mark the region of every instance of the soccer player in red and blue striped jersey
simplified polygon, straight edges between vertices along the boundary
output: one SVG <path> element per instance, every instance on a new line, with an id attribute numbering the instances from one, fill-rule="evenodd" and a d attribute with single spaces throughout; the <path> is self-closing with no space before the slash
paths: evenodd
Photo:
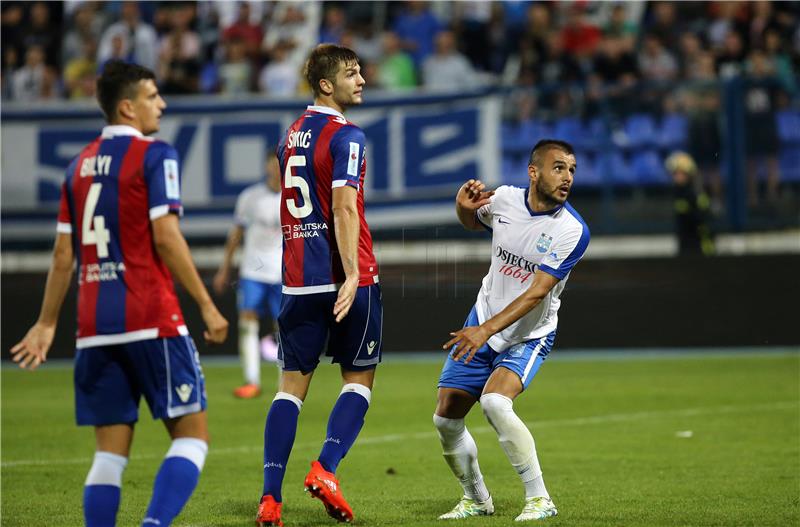
<path id="1" fill-rule="evenodd" d="M 145 137 L 159 130 L 160 117 L 166 106 L 156 87 L 154 73 L 140 66 L 116 61 L 108 63 L 97 83 L 98 99 L 109 123 L 98 138 L 84 148 L 68 167 L 62 193 L 55 246 L 39 319 L 11 352 L 20 367 L 34 369 L 45 360 L 54 335 L 58 314 L 71 280 L 75 258 L 78 271 L 78 326 L 74 367 L 77 424 L 95 426 L 97 450 L 84 487 L 84 516 L 87 527 L 114 526 L 120 499 L 122 473 L 127 464 L 140 398 L 145 397 L 154 418 L 162 419 L 173 442 L 159 470 L 143 525 L 169 526 L 193 492 L 206 457 L 208 440 L 204 380 L 196 348 L 188 333 L 172 282 L 173 274 L 197 302 L 207 328 L 204 336 L 209 343 L 223 343 L 229 326 L 212 301 L 195 268 L 177 221 L 181 211 L 178 153 L 166 143 Z"/>
<path id="2" fill-rule="evenodd" d="M 327 354 L 340 364 L 343 387 L 329 418 L 325 443 L 305 480 L 305 488 L 324 503 L 327 513 L 339 521 L 351 521 L 354 514 L 342 495 L 335 471 L 361 430 L 369 404 L 375 369 L 381 358 L 382 307 L 376 260 L 373 253 L 371 236 L 364 216 L 365 138 L 363 131 L 344 117 L 345 109 L 361 103 L 364 84 L 357 55 L 351 49 L 324 43 L 313 50 L 304 70 L 316 100 L 289 129 L 277 151 L 283 179 L 281 207 L 283 238 L 283 302 L 278 320 L 280 333 L 279 359 L 282 369 L 280 388 L 272 403 L 265 426 L 264 465 L 264 485 L 257 517 L 258 525 L 281 525 L 282 483 L 297 427 L 298 416 L 314 370 L 327 343 Z"/>

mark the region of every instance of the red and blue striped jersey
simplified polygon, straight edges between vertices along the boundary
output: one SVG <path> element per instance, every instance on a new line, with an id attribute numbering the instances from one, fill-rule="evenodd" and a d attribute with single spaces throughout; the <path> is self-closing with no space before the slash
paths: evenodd
<path id="1" fill-rule="evenodd" d="M 283 292 L 287 294 L 306 294 L 335 291 L 344 280 L 345 276 L 335 237 L 332 204 L 333 188 L 347 185 L 357 190 L 357 207 L 360 220 L 360 230 L 358 246 L 359 286 L 367 286 L 378 282 L 378 267 L 373 251 L 371 235 L 364 214 L 364 181 L 366 169 L 365 136 L 361 129 L 345 119 L 341 113 L 325 106 L 309 106 L 303 115 L 293 123 L 278 146 L 277 153 L 282 175 L 281 223 L 283 234 Z"/>
<path id="2" fill-rule="evenodd" d="M 85 147 L 69 165 L 62 188 L 57 231 L 71 234 L 79 272 L 77 348 L 89 347 L 188 334 L 169 271 L 155 250 L 150 222 L 171 212 L 182 214 L 177 151 L 166 143 L 145 137 L 137 130 L 127 125 L 105 126 L 101 136 Z"/>

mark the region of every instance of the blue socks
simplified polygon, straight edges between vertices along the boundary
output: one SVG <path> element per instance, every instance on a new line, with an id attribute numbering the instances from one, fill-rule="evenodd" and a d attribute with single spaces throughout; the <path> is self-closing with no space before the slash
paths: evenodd
<path id="1" fill-rule="evenodd" d="M 326 471 L 335 473 L 339 463 L 345 456 L 355 441 L 364 423 L 364 418 L 369 406 L 371 390 L 364 385 L 353 383 L 345 384 L 329 418 L 326 438 L 318 460 Z"/>
<path id="2" fill-rule="evenodd" d="M 303 402 L 293 395 L 283 392 L 278 392 L 272 402 L 265 424 L 263 465 L 264 481 L 262 495 L 271 495 L 278 502 L 282 502 L 281 489 L 289 456 L 295 439 L 299 414 Z"/>
<path id="3" fill-rule="evenodd" d="M 174 440 L 162 464 L 156 477 L 152 497 L 145 517 L 141 526 L 155 526 L 164 527 L 168 526 L 181 510 L 192 494 L 196 486 L 207 455 L 208 446 L 205 441 L 195 438 L 179 438 Z"/>
<path id="4" fill-rule="evenodd" d="M 105 452 L 99 451 L 95 453 L 93 464 L 86 478 L 83 499 L 84 517 L 86 527 L 109 527 L 114 526 L 120 502 L 122 474 L 127 464 L 127 457 Z"/>

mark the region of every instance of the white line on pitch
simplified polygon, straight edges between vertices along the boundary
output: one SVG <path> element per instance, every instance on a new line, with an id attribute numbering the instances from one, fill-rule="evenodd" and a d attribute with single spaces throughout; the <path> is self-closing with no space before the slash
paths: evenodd
<path id="1" fill-rule="evenodd" d="M 778 402 L 747 405 L 732 405 L 665 410 L 646 411 L 629 413 L 610 414 L 564 419 L 557 419 L 526 422 L 528 426 L 534 429 L 555 427 L 580 426 L 642 420 L 667 417 L 690 417 L 704 415 L 744 413 L 754 411 L 777 411 L 798 409 L 800 401 L 782 401 Z M 357 439 L 358 445 L 367 445 L 418 439 L 434 438 L 436 434 L 432 431 L 384 435 Z M 3 461 L 0 465 L 4 468 L 27 466 L 46 466 L 53 465 L 90 464 L 90 457 L 48 460 L 25 460 Z M 262 445 L 256 446 L 246 446 L 212 449 L 210 455 L 248 454 L 262 451 Z M 320 442 L 296 443 L 293 449 L 319 448 Z M 131 460 L 159 459 L 160 455 L 132 455 Z M 493 430 L 489 426 L 469 428 L 472 433 L 487 433 Z"/>

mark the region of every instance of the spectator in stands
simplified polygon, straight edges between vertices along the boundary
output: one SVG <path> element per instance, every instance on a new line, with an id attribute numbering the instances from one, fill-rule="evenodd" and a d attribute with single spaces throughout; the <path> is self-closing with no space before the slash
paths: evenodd
<path id="1" fill-rule="evenodd" d="M 665 166 L 672 179 L 674 199 L 675 225 L 680 256 L 693 255 L 714 255 L 714 243 L 709 225 L 710 215 L 710 202 L 709 198 L 702 189 L 702 184 L 697 176 L 697 165 L 689 154 L 682 152 L 675 152 L 666 159 Z"/>
<path id="2" fill-rule="evenodd" d="M 45 62 L 49 67 L 56 68 L 61 67 L 61 24 L 54 23 L 51 16 L 51 9 L 63 9 L 59 3 L 51 2 L 36 2 L 30 5 L 29 20 L 24 39 L 25 48 L 28 49 L 33 46 L 38 46 L 43 49 Z"/>
<path id="3" fill-rule="evenodd" d="M 121 59 L 141 65 L 154 71 L 157 67 L 158 55 L 157 49 L 158 45 L 156 32 L 152 26 L 140 20 L 140 15 L 138 3 L 133 1 L 127 1 L 122 4 L 122 20 L 109 26 L 105 31 L 101 39 L 98 54 L 98 62 L 103 65 L 110 59 L 116 57 L 119 51 L 122 55 Z M 114 49 L 121 43 L 121 49 Z"/>
<path id="4" fill-rule="evenodd" d="M 431 11 L 427 2 L 418 1 L 402 2 L 402 10 L 393 23 L 392 28 L 400 39 L 402 48 L 410 54 L 417 68 L 421 68 L 425 60 L 434 50 L 434 43 L 437 35 L 442 28 L 442 24 Z"/>
<path id="5" fill-rule="evenodd" d="M 602 34 L 598 27 L 588 21 L 585 15 L 585 5 L 578 3 L 574 3 L 569 6 L 567 13 L 568 17 L 561 30 L 562 43 L 566 52 L 572 54 L 579 62 L 584 61 L 590 61 L 600 45 L 602 38 Z"/>
<path id="6" fill-rule="evenodd" d="M 261 44 L 262 52 L 268 55 L 272 54 L 272 49 L 281 41 L 290 43 L 291 47 L 288 51 L 288 61 L 294 65 L 297 71 L 301 71 L 311 49 L 318 43 L 321 14 L 321 6 L 319 2 L 297 2 L 283 1 L 276 3 L 270 20 L 267 25 L 264 38 Z"/>
<path id="7" fill-rule="evenodd" d="M 199 80 L 201 43 L 198 35 L 190 28 L 195 15 L 193 5 L 188 3 L 179 3 L 169 7 L 169 19 L 172 26 L 169 32 L 161 38 L 159 49 L 159 64 L 158 75 L 160 88 L 164 94 L 186 94 L 197 93 Z"/>
<path id="8" fill-rule="evenodd" d="M 714 64 L 714 56 L 709 52 L 700 52 L 689 67 L 691 75 L 681 94 L 683 105 L 686 109 L 689 122 L 688 136 L 690 153 L 698 165 L 700 171 L 707 179 L 715 210 L 721 207 L 722 192 L 720 174 L 721 148 L 719 113 L 721 102 L 721 86 L 718 81 Z"/>
<path id="9" fill-rule="evenodd" d="M 726 38 L 730 32 L 735 32 L 740 33 L 745 29 L 742 20 L 746 15 L 747 4 L 744 2 L 722 1 L 710 3 L 709 8 L 711 12 L 712 20 L 706 23 L 707 31 L 707 39 L 712 50 L 716 52 L 725 47 Z"/>
<path id="10" fill-rule="evenodd" d="M 98 67 L 96 59 L 97 53 L 97 43 L 92 37 L 87 37 L 83 42 L 83 48 L 81 56 L 71 59 L 66 65 L 64 69 L 63 78 L 66 94 L 71 99 L 81 99 L 94 97 L 96 90 L 96 82 Z"/>
<path id="11" fill-rule="evenodd" d="M 638 33 L 638 24 L 629 19 L 628 12 L 625 4 L 619 3 L 613 6 L 608 22 L 603 29 L 603 35 L 606 37 L 614 37 L 635 39 Z"/>
<path id="12" fill-rule="evenodd" d="M 759 168 L 766 169 L 767 199 L 772 203 L 777 202 L 780 177 L 777 155 L 779 144 L 775 115 L 775 104 L 778 98 L 779 84 L 766 54 L 761 50 L 756 49 L 749 54 L 747 62 L 748 81 L 745 96 L 745 122 L 748 186 L 748 197 L 751 207 L 759 204 Z"/>
<path id="13" fill-rule="evenodd" d="M 766 30 L 771 27 L 774 27 L 776 23 L 774 19 L 772 2 L 768 1 L 759 1 L 750 3 L 752 11 L 749 18 L 747 26 L 747 41 L 750 47 L 763 47 L 765 44 L 764 38 Z"/>
<path id="14" fill-rule="evenodd" d="M 230 42 L 235 40 L 241 42 L 245 48 L 246 55 L 254 60 L 258 58 L 259 54 L 259 50 L 263 37 L 263 33 L 260 25 L 251 21 L 251 7 L 249 2 L 239 2 L 236 20 L 230 25 L 223 30 L 222 35 L 223 41 Z"/>
<path id="15" fill-rule="evenodd" d="M 219 67 L 219 77 L 220 93 L 227 95 L 235 95 L 248 93 L 251 88 L 253 72 L 252 64 L 248 56 L 248 46 L 246 42 L 239 38 L 231 38 L 224 43 L 226 57 L 223 63 Z"/>
<path id="16" fill-rule="evenodd" d="M 796 89 L 796 80 L 790 56 L 785 51 L 781 34 L 777 28 L 768 28 L 764 33 L 764 50 L 767 55 L 768 60 L 772 63 L 772 68 L 782 87 L 788 93 L 794 93 Z"/>
<path id="17" fill-rule="evenodd" d="M 641 73 L 642 80 L 653 81 L 672 81 L 677 77 L 678 67 L 676 59 L 662 44 L 658 36 L 654 34 L 647 34 L 644 38 L 638 58 L 638 68 Z"/>
<path id="18" fill-rule="evenodd" d="M 339 5 L 331 4 L 326 7 L 323 18 L 323 23 L 320 29 L 319 43 L 332 43 L 336 44 L 340 43 L 343 34 L 347 28 L 347 22 L 345 12 Z"/>
<path id="19" fill-rule="evenodd" d="M 703 44 L 698 34 L 693 31 L 685 31 L 680 36 L 678 49 L 679 51 L 678 57 L 681 79 L 687 79 L 691 77 L 691 67 L 699 54 L 705 51 Z"/>
<path id="20" fill-rule="evenodd" d="M 413 88 L 417 85 L 416 75 L 413 61 L 410 56 L 401 49 L 400 41 L 397 35 L 391 31 L 386 31 L 383 35 L 383 40 L 382 59 L 378 65 L 378 83 L 380 87 L 389 90 L 405 90 Z"/>
<path id="21" fill-rule="evenodd" d="M 0 7 L 2 14 L 2 26 L 0 29 L 0 41 L 4 56 L 3 63 L 4 70 L 3 71 L 4 75 L 9 75 L 18 67 L 25 50 L 24 43 L 24 25 L 23 23 L 25 15 L 22 4 L 14 2 L 1 2 Z M 13 68 L 7 71 L 5 67 L 9 64 L 14 64 Z M 10 58 L 16 58 L 11 62 Z M 13 49 L 13 53 L 8 51 Z"/>
<path id="22" fill-rule="evenodd" d="M 466 89 L 472 88 L 478 84 L 475 71 L 467 59 L 457 51 L 454 33 L 446 30 L 439 33 L 436 37 L 435 53 L 425 59 L 422 70 L 423 86 L 430 90 L 443 90 Z"/>
<path id="23" fill-rule="evenodd" d="M 743 72 L 744 66 L 743 62 L 746 55 L 746 52 L 741 34 L 736 31 L 731 31 L 725 36 L 723 46 L 716 59 L 716 69 L 721 80 L 729 79 L 741 75 Z"/>
<path id="24" fill-rule="evenodd" d="M 363 62 L 377 64 L 382 58 L 382 52 L 383 44 L 382 33 L 375 33 L 373 24 L 369 22 L 355 23 L 351 32 L 349 32 L 352 38 L 351 42 L 352 47 L 346 45 L 344 46 L 354 50 Z"/>
<path id="25" fill-rule="evenodd" d="M 57 88 L 57 77 L 55 71 L 45 64 L 44 50 L 41 46 L 33 45 L 26 52 L 24 66 L 14 72 L 12 77 L 11 98 L 18 101 L 36 101 L 58 97 Z"/>
<path id="26" fill-rule="evenodd" d="M 82 58 L 85 49 L 85 43 L 88 39 L 96 42 L 100 39 L 103 17 L 99 14 L 96 3 L 88 2 L 78 5 L 72 15 L 72 21 L 62 43 L 62 62 L 64 66 L 76 59 Z M 96 56 L 92 59 L 96 63 Z"/>
<path id="27" fill-rule="evenodd" d="M 630 96 L 637 83 L 639 73 L 636 58 L 631 50 L 627 47 L 628 43 L 623 39 L 616 37 L 609 37 L 602 40 L 599 50 L 593 60 L 592 72 L 590 76 L 600 80 L 604 86 L 604 93 L 611 108 L 616 114 L 628 114 L 635 110 L 636 98 Z"/>
<path id="28" fill-rule="evenodd" d="M 271 58 L 267 65 L 263 67 L 259 76 L 259 88 L 263 93 L 279 97 L 288 97 L 296 94 L 298 87 L 299 72 L 295 64 L 289 61 L 289 53 L 293 46 L 292 42 L 284 41 L 279 41 L 273 49 Z"/>
<path id="29" fill-rule="evenodd" d="M 676 13 L 676 6 L 674 2 L 668 1 L 659 1 L 651 4 L 651 19 L 650 24 L 645 26 L 644 31 L 649 34 L 655 35 L 666 49 L 673 51 L 677 48 L 678 43 L 677 39 L 681 32 L 681 25 Z"/>

